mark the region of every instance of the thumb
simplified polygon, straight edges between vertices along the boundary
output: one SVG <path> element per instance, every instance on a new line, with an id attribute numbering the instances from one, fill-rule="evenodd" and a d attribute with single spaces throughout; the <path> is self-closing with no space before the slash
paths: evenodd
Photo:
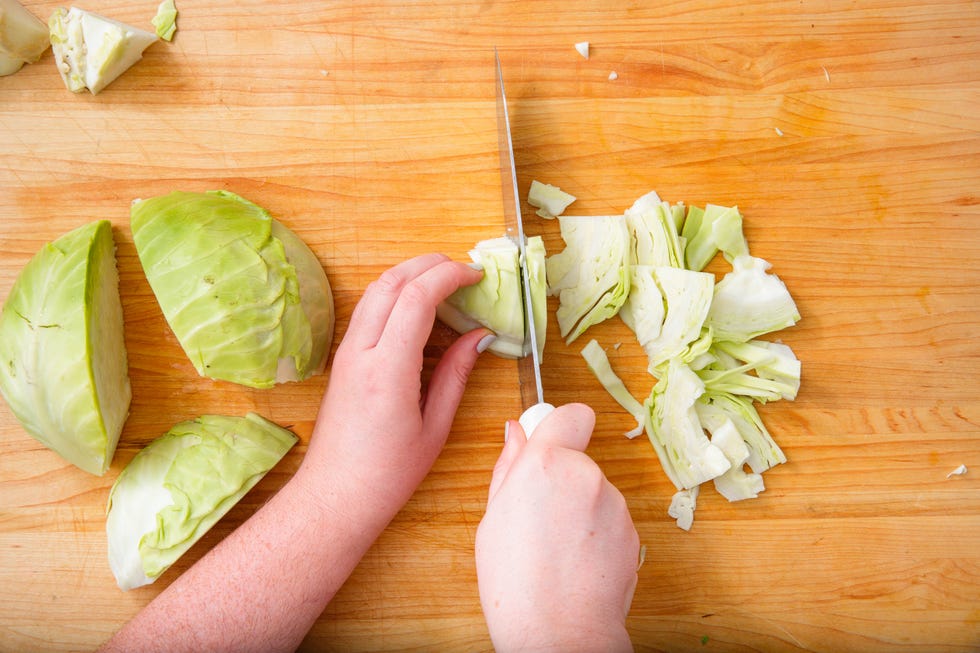
<path id="1" fill-rule="evenodd" d="M 595 425 L 595 415 L 593 410 L 587 405 L 580 403 L 570 403 L 557 408 L 544 418 L 536 428 L 530 442 L 535 446 L 556 446 L 584 452 L 588 445 Z"/>
<path id="2" fill-rule="evenodd" d="M 509 420 L 505 426 L 505 440 L 503 449 L 494 467 L 488 495 L 488 504 L 492 501 L 507 475 L 514 462 L 519 456 L 527 442 L 523 429 L 517 420 Z"/>
<path id="3" fill-rule="evenodd" d="M 485 329 L 474 329 L 457 339 L 445 352 L 434 369 L 427 388 L 422 411 L 423 421 L 428 431 L 438 433 L 448 433 L 450 429 L 460 401 L 463 395 L 467 381 L 479 355 L 483 350 L 483 345 L 493 334 Z"/>

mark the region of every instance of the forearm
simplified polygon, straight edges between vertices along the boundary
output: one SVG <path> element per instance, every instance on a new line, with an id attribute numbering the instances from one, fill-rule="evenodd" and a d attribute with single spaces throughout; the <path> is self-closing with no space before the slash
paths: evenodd
<path id="1" fill-rule="evenodd" d="M 357 489 L 339 473 L 331 478 L 313 477 L 304 467 L 268 503 L 169 586 L 106 645 L 104 651 L 293 651 L 399 507 L 386 511 L 358 511 Z"/>

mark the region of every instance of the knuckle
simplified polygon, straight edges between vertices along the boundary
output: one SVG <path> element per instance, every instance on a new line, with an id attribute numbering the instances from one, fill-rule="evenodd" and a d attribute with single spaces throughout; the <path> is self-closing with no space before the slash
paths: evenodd
<path id="1" fill-rule="evenodd" d="M 372 290 L 386 294 L 393 294 L 397 293 L 404 283 L 404 279 L 398 270 L 392 268 L 386 270 L 375 280 L 368 285 Z"/>
<path id="2" fill-rule="evenodd" d="M 420 305 L 426 305 L 433 304 L 429 290 L 424 284 L 414 279 L 413 281 L 405 285 L 401 292 L 401 297 L 412 306 Z"/>

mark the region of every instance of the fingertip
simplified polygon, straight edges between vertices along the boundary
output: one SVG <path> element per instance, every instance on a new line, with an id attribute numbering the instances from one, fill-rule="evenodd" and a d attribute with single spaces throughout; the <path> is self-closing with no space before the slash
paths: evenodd
<path id="1" fill-rule="evenodd" d="M 496 333 L 495 335 L 491 330 L 481 329 L 482 334 L 483 334 L 477 342 L 476 346 L 476 350 L 478 354 L 482 353 L 488 349 L 497 339 Z"/>

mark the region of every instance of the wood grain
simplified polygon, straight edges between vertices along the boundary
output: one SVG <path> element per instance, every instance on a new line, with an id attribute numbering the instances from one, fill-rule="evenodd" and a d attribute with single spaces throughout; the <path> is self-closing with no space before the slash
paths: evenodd
<path id="1" fill-rule="evenodd" d="M 416 253 L 440 250 L 462 260 L 475 241 L 502 233 L 491 49 L 500 50 L 510 103 L 521 193 L 537 178 L 579 197 L 570 213 L 618 213 L 651 188 L 673 202 L 739 204 L 753 252 L 772 262 L 798 302 L 804 320 L 779 335 L 803 360 L 803 387 L 797 401 L 768 404 L 760 412 L 790 461 L 767 474 L 767 490 L 757 500 L 732 504 L 706 490 L 692 532 L 681 532 L 665 514 L 672 490 L 647 442 L 621 437 L 632 424 L 590 375 L 578 353 L 587 339 L 565 346 L 552 323 L 545 358 L 545 390 L 553 403 L 584 399 L 596 409 L 599 422 L 589 451 L 627 498 L 647 553 L 628 625 L 638 651 L 974 651 L 980 649 L 980 303 L 980 109 L 980 7 L 969 0 L 574 2 L 459 1 L 315 3 L 205 0 L 181 5 L 177 39 L 152 46 L 138 65 L 97 97 L 69 94 L 58 79 L 50 54 L 0 84 L 0 299 L 5 298 L 20 269 L 43 243 L 88 220 L 107 217 L 115 226 L 134 401 L 113 467 L 103 479 L 73 469 L 24 433 L 4 404 L 0 415 L 0 651 L 89 651 L 280 488 L 302 459 L 327 377 L 261 392 L 197 378 L 166 325 L 140 269 L 128 227 L 129 201 L 175 190 L 231 189 L 261 204 L 299 233 L 319 256 L 335 288 L 339 339 L 362 289 L 387 266 Z M 513 363 L 485 357 L 475 371 L 447 446 L 431 474 L 322 616 L 303 646 L 308 651 L 483 651 L 491 648 L 478 601 L 472 546 L 505 421 L 520 411 Z M 177 421 L 205 412 L 251 410 L 294 428 L 302 442 L 156 585 L 126 593 L 117 590 L 106 562 L 103 508 L 111 483 L 136 451 Z M 651 391 L 644 360 L 622 323 L 613 319 L 587 332 L 608 347 L 614 367 L 639 398 Z M 157 3 L 96 0 L 84 7 L 146 27 Z M 542 234 L 551 253 L 562 247 L 556 224 L 528 214 L 530 232 Z M 25 3 L 45 19 L 58 3 L 45 0 Z M 588 61 L 572 48 L 581 39 L 593 44 Z M 965 476 L 945 477 L 961 463 L 971 468 Z"/>

